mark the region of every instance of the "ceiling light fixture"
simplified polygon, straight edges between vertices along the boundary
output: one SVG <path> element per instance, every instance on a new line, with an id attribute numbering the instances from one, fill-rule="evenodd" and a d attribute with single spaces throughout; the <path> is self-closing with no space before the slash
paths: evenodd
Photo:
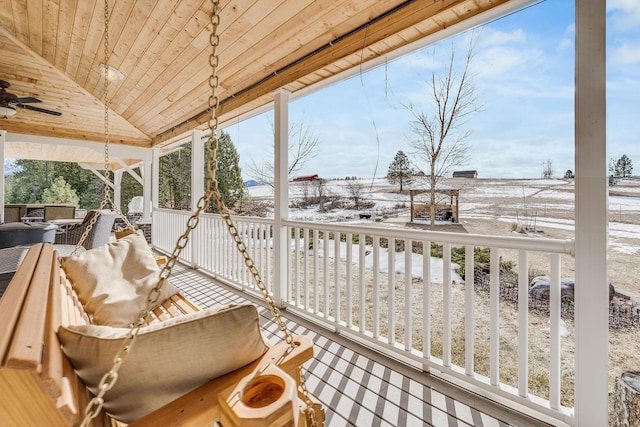
<path id="1" fill-rule="evenodd" d="M 105 73 L 105 67 L 107 68 L 106 77 L 109 81 L 119 81 L 123 79 L 124 78 L 124 74 L 117 69 L 109 65 L 106 65 L 102 63 L 99 65 L 101 73 L 103 76 Z"/>
<path id="2" fill-rule="evenodd" d="M 10 116 L 16 114 L 16 110 L 8 106 L 0 106 L 0 116 Z"/>

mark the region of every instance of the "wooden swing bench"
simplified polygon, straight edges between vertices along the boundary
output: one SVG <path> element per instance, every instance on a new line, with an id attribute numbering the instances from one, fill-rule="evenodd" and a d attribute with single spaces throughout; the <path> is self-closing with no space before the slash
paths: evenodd
<path id="1" fill-rule="evenodd" d="M 0 301 L 0 419 L 5 426 L 28 426 L 32 425 L 77 426 L 84 416 L 84 410 L 92 396 L 63 352 L 56 332 L 60 326 L 86 324 L 91 322 L 60 266 L 56 253 L 50 244 L 37 244 L 30 248 Z M 284 341 L 270 348 L 263 356 L 239 369 L 210 381 L 165 406 L 130 424 L 130 426 L 212 425 L 217 419 L 227 426 L 240 425 L 249 418 L 256 417 L 262 421 L 250 425 L 305 425 L 306 421 L 301 414 L 303 406 L 297 381 L 301 364 L 313 357 L 312 341 L 307 337 L 295 337 L 297 347 L 293 351 Z M 148 324 L 199 311 L 198 307 L 178 293 L 155 310 Z M 266 378 L 277 378 L 275 385 L 266 388 L 268 393 L 279 392 L 282 396 L 256 404 L 255 394 L 264 390 L 264 382 L 254 380 L 258 372 Z M 103 411 L 92 422 L 92 426 L 122 426 L 127 425 L 111 418 Z M 314 403 L 316 425 L 323 425 L 324 412 Z"/>

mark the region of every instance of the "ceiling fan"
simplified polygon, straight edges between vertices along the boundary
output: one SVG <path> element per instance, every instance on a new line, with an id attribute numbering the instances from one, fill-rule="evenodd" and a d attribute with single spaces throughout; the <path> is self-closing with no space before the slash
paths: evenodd
<path id="1" fill-rule="evenodd" d="M 6 91 L 11 85 L 8 81 L 0 80 L 0 116 L 9 116 L 16 113 L 16 107 L 20 108 L 48 114 L 56 116 L 60 116 L 61 112 L 54 111 L 32 106 L 27 104 L 43 102 L 38 99 L 33 97 L 19 97 Z"/>

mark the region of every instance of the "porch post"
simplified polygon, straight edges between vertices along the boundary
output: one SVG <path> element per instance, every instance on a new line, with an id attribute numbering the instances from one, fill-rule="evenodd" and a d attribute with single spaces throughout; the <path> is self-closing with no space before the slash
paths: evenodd
<path id="1" fill-rule="evenodd" d="M 118 169 L 120 170 L 113 171 L 114 177 L 113 181 L 114 185 L 114 203 L 117 209 L 122 213 L 121 198 L 121 189 L 122 177 L 124 169 Z"/>
<path id="2" fill-rule="evenodd" d="M 0 170 L 2 178 L 0 185 L 0 223 L 3 223 L 5 218 L 4 217 L 5 192 L 5 170 L 4 166 L 5 158 L 5 142 L 6 130 L 0 130 L 0 156 L 2 163 L 0 166 Z"/>
<path id="3" fill-rule="evenodd" d="M 197 209 L 197 203 L 199 199 L 204 193 L 204 142 L 202 138 L 202 130 L 194 129 L 191 134 L 191 196 L 190 209 L 193 214 Z M 193 233 L 190 238 L 191 257 L 190 261 L 193 268 L 198 268 L 199 250 L 200 245 L 196 237 L 198 233 Z"/>
<path id="4" fill-rule="evenodd" d="M 151 190 L 151 194 L 152 212 L 159 207 L 159 169 L 160 153 L 160 149 L 156 148 L 152 148 L 152 166 L 151 171 L 152 175 Z M 157 236 L 159 231 L 157 228 L 158 227 L 157 222 L 152 220 L 151 227 L 152 231 L 151 233 L 152 245 L 155 245 L 154 236 Z"/>
<path id="5" fill-rule="evenodd" d="M 585 1 L 575 0 L 576 23 L 575 72 L 575 270 L 576 277 L 575 308 L 576 339 L 575 344 L 575 426 L 608 426 L 608 267 L 607 263 L 608 219 L 608 188 L 606 142 L 606 104 L 605 81 L 606 12 L 605 1 Z"/>
<path id="6" fill-rule="evenodd" d="M 204 142 L 202 138 L 203 131 L 196 129 L 192 131 L 191 138 L 192 138 L 191 161 L 191 196 L 190 211 L 195 212 L 197 208 L 197 203 L 199 199 L 204 193 Z"/>
<path id="7" fill-rule="evenodd" d="M 155 200 L 152 196 L 153 179 L 152 178 L 152 160 L 146 156 L 142 163 L 141 168 L 141 172 L 143 176 L 143 210 L 141 219 L 151 219 L 151 201 Z"/>
<path id="8" fill-rule="evenodd" d="M 288 104 L 289 92 L 282 90 L 277 90 L 274 95 L 274 189 L 274 215 L 273 248 L 274 258 L 273 285 L 272 289 L 275 302 L 279 307 L 283 306 L 287 296 L 287 245 L 287 232 L 281 221 L 288 219 Z"/>

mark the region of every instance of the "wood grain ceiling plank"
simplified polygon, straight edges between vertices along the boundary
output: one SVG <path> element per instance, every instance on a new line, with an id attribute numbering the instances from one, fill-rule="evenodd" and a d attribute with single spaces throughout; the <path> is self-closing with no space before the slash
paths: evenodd
<path id="1" fill-rule="evenodd" d="M 60 70 L 65 70 L 69 55 L 69 51 L 71 44 L 73 28 L 73 24 L 77 2 L 79 0 L 69 0 L 67 1 L 63 1 L 60 5 L 58 19 L 58 30 L 56 40 L 55 56 L 53 59 L 49 58 L 44 58 Z"/>
<path id="2" fill-rule="evenodd" d="M 79 84 L 85 88 L 96 97 L 102 99 L 104 94 L 103 76 L 98 65 L 105 62 L 104 55 L 104 5 L 102 1 L 97 1 L 92 18 L 91 27 L 84 45 L 82 53 L 83 60 L 74 79 Z M 114 1 L 109 12 L 109 47 L 111 55 L 108 61 L 109 65 L 117 67 L 114 63 L 113 52 L 118 40 L 122 38 L 125 44 L 131 42 L 127 36 L 122 36 L 123 29 L 127 28 L 127 23 L 137 2 L 125 1 L 118 2 Z M 140 25 L 134 25 L 132 31 L 136 32 Z"/>
<path id="3" fill-rule="evenodd" d="M 41 56 L 50 63 L 53 64 L 56 52 L 56 39 L 58 28 L 59 13 L 60 9 L 58 0 L 44 0 L 43 8 L 44 10 L 43 15 L 42 28 L 43 40 Z"/>
<path id="4" fill-rule="evenodd" d="M 163 100 L 180 89 L 179 85 L 189 76 L 180 80 L 175 77 L 186 68 L 200 55 L 207 55 L 200 49 L 195 48 L 192 42 L 196 39 L 208 40 L 208 31 L 206 25 L 209 13 L 204 5 L 193 12 L 192 18 L 186 20 L 185 25 L 170 42 L 163 54 L 159 55 L 149 67 L 143 71 L 146 78 L 139 81 L 137 86 L 130 90 L 131 94 L 128 105 L 121 114 L 133 123 L 139 126 L 135 118 L 137 114 L 141 114 L 141 110 L 153 108 L 158 100 Z M 120 102 L 119 112 L 124 104 Z"/>
<path id="5" fill-rule="evenodd" d="M 287 47 L 273 38 L 273 28 L 288 28 L 288 34 L 279 34 L 280 40 L 285 40 L 298 36 L 300 26 L 309 27 L 301 22 L 319 20 L 318 15 L 323 16 L 319 11 L 325 9 L 324 2 L 310 2 L 281 3 L 277 9 L 271 9 L 271 14 L 264 14 L 270 9 L 265 9 L 263 4 L 256 3 L 254 8 L 243 13 L 243 19 L 238 19 L 227 31 L 238 33 L 238 28 L 250 28 L 251 30 L 245 31 L 237 42 L 232 42 L 228 39 L 237 35 L 225 32 L 221 36 L 221 47 L 220 60 L 222 64 L 234 62 L 234 71 L 227 68 L 225 76 L 224 68 L 220 69 L 220 81 L 223 88 L 233 86 L 232 81 L 242 81 L 248 85 L 246 77 L 252 73 L 249 69 L 264 69 L 265 66 L 250 60 L 244 62 L 240 59 L 235 59 L 238 63 L 224 57 L 243 58 L 243 53 L 258 44 L 262 44 L 267 56 L 277 58 L 277 50 L 285 51 Z M 152 126 L 148 121 L 153 117 L 172 117 L 171 121 L 165 123 L 165 127 L 169 128 L 196 114 L 206 107 L 206 101 L 209 91 L 207 80 L 210 73 L 208 62 L 200 63 L 202 68 L 191 81 L 203 82 L 184 94 L 183 98 L 172 105 L 167 105 L 165 110 L 159 111 L 163 104 L 153 104 L 159 106 L 153 111 L 147 111 L 147 116 L 135 120 L 142 129 L 146 129 Z M 253 75 L 249 83 L 268 75 L 269 70 L 265 70 L 262 75 Z M 224 96 L 223 92 L 228 91 L 219 91 L 219 95 Z M 345 0 L 345 2 L 352 3 L 352 0 Z M 314 3 L 316 7 L 310 8 Z M 327 30 L 325 25 L 322 30 Z"/>
<path id="6" fill-rule="evenodd" d="M 224 78 L 225 86 L 231 93 L 235 93 L 267 76 L 277 70 L 303 57 L 310 52 L 337 37 L 333 32 L 327 33 L 327 27 L 326 22 L 332 22 L 336 25 L 341 22 L 339 16 L 344 16 L 344 11 L 339 12 L 327 10 L 327 4 L 323 2 L 310 2 L 304 4 L 303 8 L 288 11 L 296 14 L 288 16 L 278 8 L 274 13 L 276 20 L 278 15 L 286 16 L 286 20 L 275 25 L 269 25 L 265 28 L 271 32 L 254 39 L 253 45 L 246 49 L 247 54 L 243 54 L 242 50 L 235 51 L 221 55 L 221 62 L 220 75 L 234 76 L 233 80 Z M 353 0 L 347 0 L 337 5 L 339 9 L 346 3 L 351 3 Z M 301 23 L 304 23 L 304 36 L 300 31 Z M 291 56 L 290 51 L 296 51 L 298 56 Z"/>
<path id="7" fill-rule="evenodd" d="M 162 71 L 158 61 L 162 58 L 174 58 L 182 51 L 182 47 L 177 44 L 176 40 L 180 34 L 185 35 L 196 29 L 188 28 L 190 24 L 196 26 L 191 22 L 192 16 L 196 19 L 205 19 L 204 7 L 209 0 L 199 1 L 182 1 L 178 3 L 178 7 L 166 18 L 163 24 L 159 26 L 160 31 L 148 47 L 146 53 L 138 62 L 129 64 L 125 70 L 126 78 L 122 85 L 116 90 L 112 99 L 117 112 L 124 115 L 134 101 L 144 93 L 149 83 L 143 85 L 138 82 L 145 79 L 155 80 Z"/>
<path id="8" fill-rule="evenodd" d="M 29 30 L 28 35 L 28 44 L 31 48 L 34 51 L 40 55 L 42 55 L 42 50 L 43 44 L 42 39 L 43 17 L 43 0 L 37 0 L 30 2 L 25 2 L 27 5 L 27 10 L 28 26 Z"/>
<path id="9" fill-rule="evenodd" d="M 13 12 L 12 0 L 0 0 L 0 25 L 6 29 L 9 33 L 15 34 L 15 18 Z"/>
<path id="10" fill-rule="evenodd" d="M 89 1 L 77 1 L 72 30 L 72 35 L 69 46 L 67 62 L 62 70 L 69 76 L 74 79 L 77 73 L 78 68 L 82 59 L 82 53 L 89 30 L 89 25 L 91 22 L 94 12 L 94 3 Z"/>
<path id="11" fill-rule="evenodd" d="M 12 6 L 14 27 L 12 33 L 16 38 L 20 40 L 24 43 L 28 43 L 29 38 L 28 17 L 27 4 L 25 1 L 17 0 L 12 0 Z"/>
<path id="12" fill-rule="evenodd" d="M 134 2 L 120 2 L 115 5 L 111 13 L 110 23 L 109 46 L 110 50 L 109 65 L 121 71 L 122 62 L 130 51 L 132 46 L 138 38 L 145 25 L 150 11 L 157 10 L 157 0 L 138 0 Z M 104 41 L 101 37 L 96 48 L 86 50 L 91 66 L 88 75 L 89 83 L 85 79 L 84 87 L 89 88 L 94 95 L 102 97 L 104 85 L 103 73 L 99 73 L 99 64 L 104 63 Z M 104 19 L 101 24 L 104 28 Z"/>
<path id="13" fill-rule="evenodd" d="M 140 62 L 151 56 L 156 58 L 160 51 L 154 50 L 153 47 L 159 33 L 169 18 L 175 11 L 175 7 L 169 7 L 157 5 L 152 10 L 145 22 L 141 26 L 141 30 L 126 53 L 115 55 L 111 63 L 127 77 L 121 84 L 115 85 L 111 95 L 112 105 L 116 106 L 116 111 L 121 111 L 121 106 L 117 103 L 121 100 L 131 96 L 130 89 L 134 84 L 137 78 L 129 78 L 131 73 Z M 139 73 L 138 77 L 144 76 L 144 73 Z"/>

